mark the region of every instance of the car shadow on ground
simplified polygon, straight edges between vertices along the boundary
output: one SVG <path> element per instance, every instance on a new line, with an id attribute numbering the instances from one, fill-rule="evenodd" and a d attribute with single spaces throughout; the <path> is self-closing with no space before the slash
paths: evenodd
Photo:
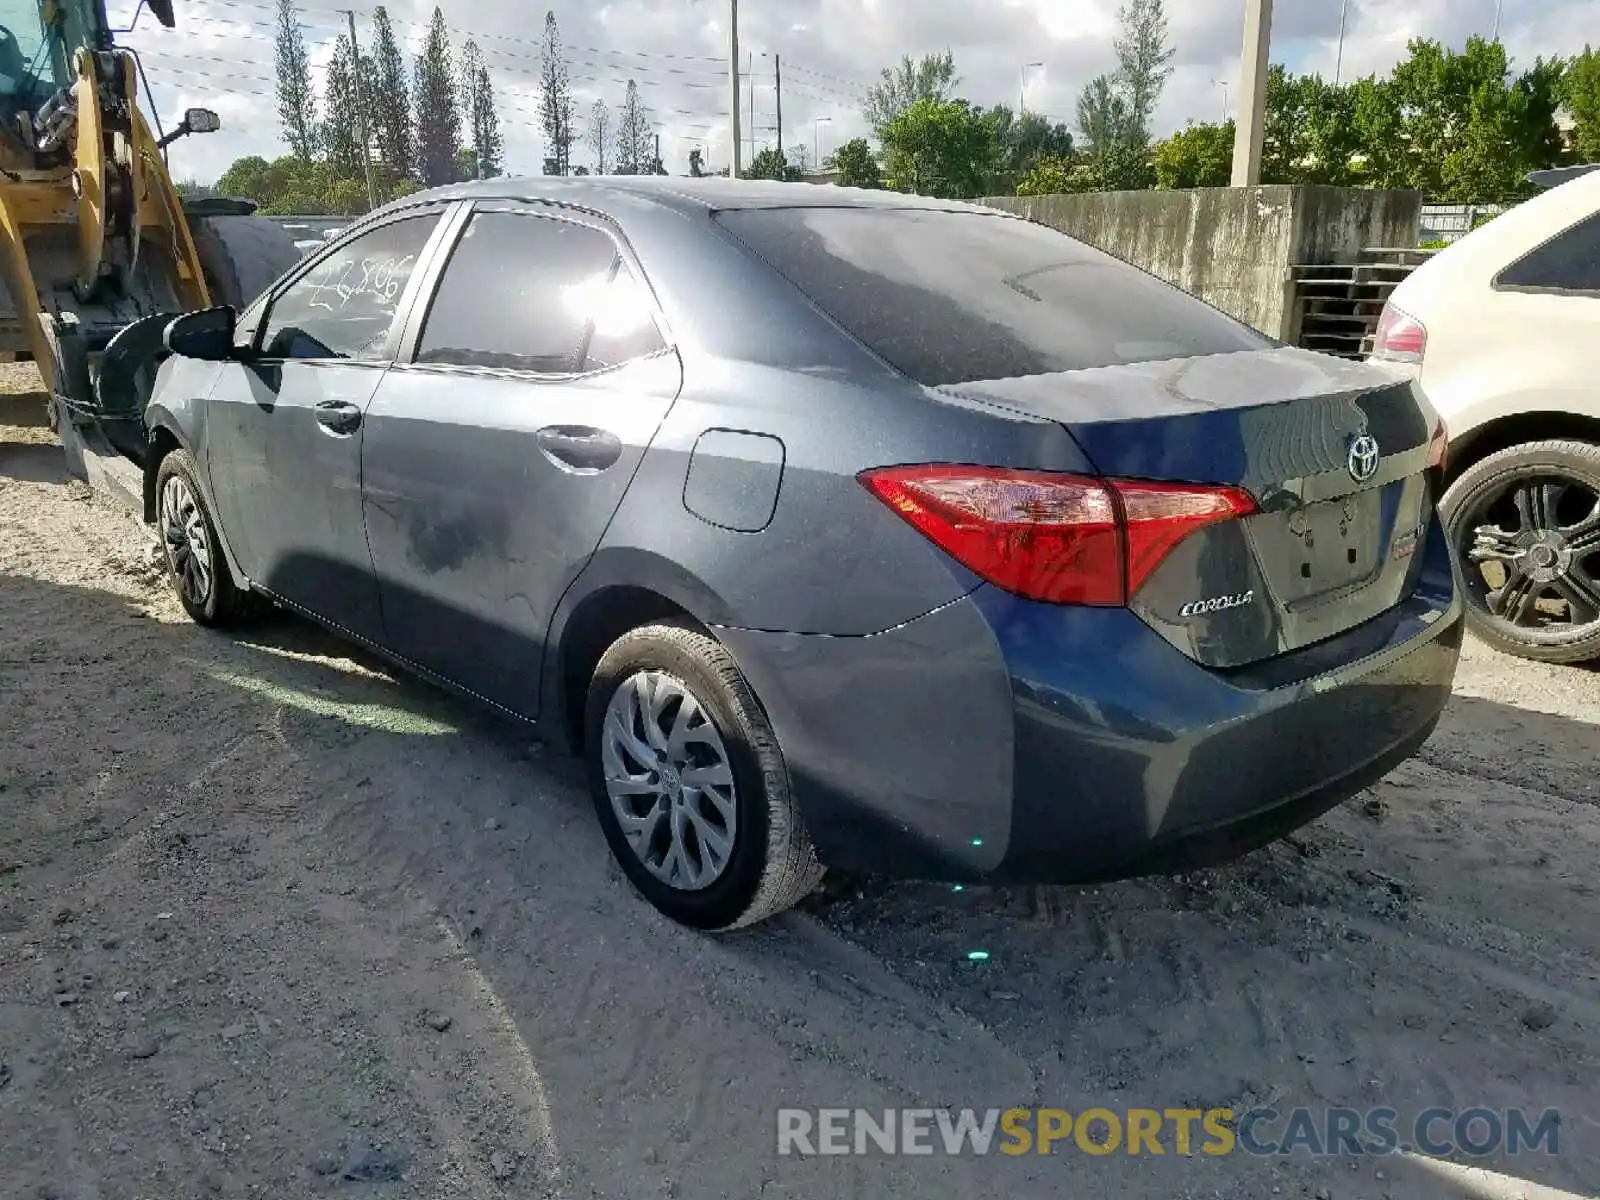
<path id="1" fill-rule="evenodd" d="M 222 634 L 172 620 L 171 604 L 11 575 L 0 575 L 6 639 L 0 653 L 0 777 L 8 781 L 0 844 L 7 871 L 0 930 L 40 920 L 29 901 L 96 869 L 47 815 L 94 776 L 104 821 L 129 820 L 177 793 L 196 822 L 213 803 L 240 819 L 290 824 L 296 851 L 355 881 L 356 900 L 377 911 L 419 904 L 452 932 L 541 1069 L 558 1141 L 609 1120 L 613 1169 L 693 1170 L 732 1138 L 770 1139 L 775 1104 L 902 1104 L 1277 1108 L 1557 1107 L 1592 1139 L 1600 1005 L 1579 981 L 1600 975 L 1600 892 L 1591 881 L 1600 846 L 1594 725 L 1460 697 L 1424 755 L 1342 810 L 1227 869 L 1092 888 L 961 889 L 869 879 L 839 880 L 797 912 L 741 934 L 709 939 L 672 926 L 636 898 L 609 859 L 576 764 L 541 749 L 524 729 L 393 671 L 382 661 L 288 615 Z M 1085 1156 L 988 1167 L 1018 1195 L 1054 1195 L 1070 1183 L 1158 1196 L 1202 1181 L 1237 1196 L 1267 1196 L 1280 1186 L 1374 1195 L 1398 1174 L 1404 1196 L 1454 1195 L 1388 1159 L 1116 1160 L 1116 1173 Z M 843 1194 L 888 1165 L 762 1160 L 762 1179 L 794 1171 L 810 1194 Z M 1538 1161 L 1486 1159 L 1496 1171 L 1570 1188 L 1596 1177 L 1593 1147 Z M 641 1087 L 684 1088 L 670 1122 L 634 1121 L 628 1100 Z M 1546 768 L 1509 770 L 1496 748 L 1512 739 L 1549 757 Z M 762 1181 L 732 1163 L 709 1194 L 756 1194 Z M 620 1195 L 604 1165 L 571 1163 L 568 1177 Z M 679 1084 L 685 1036 L 704 1060 Z"/>

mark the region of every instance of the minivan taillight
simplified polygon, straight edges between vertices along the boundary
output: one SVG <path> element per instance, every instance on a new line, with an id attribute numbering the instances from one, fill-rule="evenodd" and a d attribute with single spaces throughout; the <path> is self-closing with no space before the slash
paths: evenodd
<path id="1" fill-rule="evenodd" d="M 1257 509 L 1251 496 L 1239 488 L 1096 478 L 1027 470 L 961 465 L 918 465 L 867 470 L 859 476 L 862 483 L 906 521 L 974 573 L 1001 588 L 1027 598 L 1055 603 L 1100 606 L 1122 606 L 1182 539 L 1204 526 L 1250 514 Z"/>
<path id="2" fill-rule="evenodd" d="M 1376 330 L 1371 358 L 1406 363 L 1422 363 L 1427 343 L 1427 330 L 1421 322 L 1389 301 L 1382 311 Z"/>

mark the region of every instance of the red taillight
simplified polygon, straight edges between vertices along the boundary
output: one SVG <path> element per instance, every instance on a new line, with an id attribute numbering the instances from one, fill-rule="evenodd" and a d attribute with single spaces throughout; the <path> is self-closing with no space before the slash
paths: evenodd
<path id="1" fill-rule="evenodd" d="M 1372 357 L 1383 360 L 1420 364 L 1426 351 L 1427 331 L 1421 322 L 1391 303 L 1386 304 L 1381 314 L 1375 335 Z"/>
<path id="2" fill-rule="evenodd" d="M 973 572 L 997 586 L 1027 598 L 1065 604 L 1121 606 L 1181 540 L 1203 526 L 1254 512 L 1252 497 L 1238 488 L 1099 479 L 1070 475 L 977 466 L 925 465 L 877 469 L 861 473 L 862 483 L 914 527 Z"/>

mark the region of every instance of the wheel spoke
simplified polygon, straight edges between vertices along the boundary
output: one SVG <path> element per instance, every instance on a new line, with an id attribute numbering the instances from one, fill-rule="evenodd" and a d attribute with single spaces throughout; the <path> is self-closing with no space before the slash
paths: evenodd
<path id="1" fill-rule="evenodd" d="M 696 808 L 692 800 L 684 806 L 684 810 L 695 829 L 702 852 L 703 868 L 713 873 L 720 873 L 732 852 L 732 841 L 724 830 L 714 825 Z"/>
<path id="2" fill-rule="evenodd" d="M 660 752 L 666 751 L 669 737 L 662 727 L 663 708 L 676 696 L 676 690 L 667 682 L 666 677 L 657 673 L 643 675 L 644 694 L 639 697 L 642 707 L 642 726 L 646 738 L 653 750 Z"/>
<path id="3" fill-rule="evenodd" d="M 1492 613 L 1514 624 L 1522 624 L 1525 616 L 1531 611 L 1538 592 L 1538 587 L 1534 579 L 1526 573 L 1518 572 L 1512 574 L 1502 589 L 1489 593 L 1488 600 Z"/>
<path id="4" fill-rule="evenodd" d="M 1513 499 L 1525 530 L 1547 530 L 1552 528 L 1552 507 L 1549 492 L 1550 485 L 1542 482 L 1534 481 L 1523 484 L 1517 490 Z"/>
<path id="5" fill-rule="evenodd" d="M 1569 571 L 1553 580 L 1551 586 L 1567 601 L 1569 609 L 1569 620 L 1576 625 L 1588 625 L 1600 619 L 1600 585 L 1585 571 L 1575 564 Z"/>
<path id="6" fill-rule="evenodd" d="M 1479 526 L 1475 532 L 1475 540 L 1467 555 L 1470 560 L 1476 562 L 1496 561 L 1509 563 L 1514 561 L 1523 553 L 1511 535 L 1497 526 Z"/>
<path id="7" fill-rule="evenodd" d="M 622 711 L 613 708 L 608 715 L 607 724 L 613 743 L 628 754 L 638 766 L 646 766 L 654 762 L 655 756 L 653 748 L 638 738 L 631 727 L 628 716 Z M 635 696 L 628 701 L 628 707 L 636 709 Z"/>
<path id="8" fill-rule="evenodd" d="M 684 768 L 681 778 L 685 786 L 699 789 L 717 787 L 731 787 L 733 783 L 731 770 L 725 762 L 720 761 L 707 765 Z"/>

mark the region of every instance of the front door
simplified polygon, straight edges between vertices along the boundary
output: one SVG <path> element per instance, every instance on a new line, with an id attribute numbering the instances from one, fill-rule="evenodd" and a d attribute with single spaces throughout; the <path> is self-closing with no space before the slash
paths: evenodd
<path id="1" fill-rule="evenodd" d="M 360 457 L 367 406 L 392 358 L 395 317 L 401 311 L 410 279 L 441 217 L 438 211 L 385 223 L 332 251 L 268 303 L 247 361 L 225 365 L 208 403 L 205 437 L 207 465 L 223 531 L 246 577 L 277 596 L 364 637 L 377 640 L 383 631 L 364 528 L 360 491 Z"/>
<path id="2" fill-rule="evenodd" d="M 594 224 L 505 208 L 475 212 L 450 256 L 430 307 L 417 304 L 405 342 L 416 351 L 386 374 L 368 411 L 362 461 L 366 523 L 390 648 L 438 675 L 521 715 L 536 717 L 544 642 L 556 604 L 594 551 L 682 381 L 679 360 L 663 341 L 647 300 L 610 234 Z"/>

